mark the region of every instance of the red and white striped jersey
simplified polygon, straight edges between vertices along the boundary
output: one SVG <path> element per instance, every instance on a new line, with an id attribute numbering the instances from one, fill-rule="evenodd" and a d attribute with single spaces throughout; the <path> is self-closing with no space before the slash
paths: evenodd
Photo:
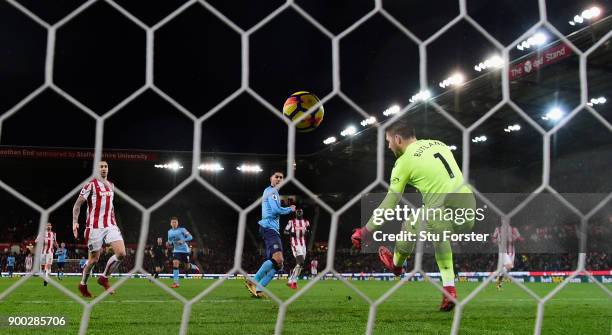
<path id="1" fill-rule="evenodd" d="M 32 258 L 31 254 L 27 254 L 29 255 L 25 258 L 25 264 L 27 270 L 28 268 L 28 270 L 32 268 L 33 259 Z"/>
<path id="2" fill-rule="evenodd" d="M 285 230 L 291 233 L 291 247 L 305 247 L 306 245 L 305 240 L 305 236 L 307 231 L 309 227 L 309 221 L 304 219 L 292 219 L 288 221 L 287 227 L 286 225 Z"/>
<path id="3" fill-rule="evenodd" d="M 318 267 L 318 261 L 316 260 L 311 260 L 310 265 L 311 271 L 316 271 Z"/>
<path id="4" fill-rule="evenodd" d="M 46 231 L 36 239 L 36 243 L 37 242 L 42 239 L 43 240 L 43 244 L 42 253 L 45 254 L 54 254 L 54 248 L 57 243 L 56 240 L 56 235 L 54 232 L 50 231 Z"/>
<path id="5" fill-rule="evenodd" d="M 511 255 L 515 253 L 514 242 L 523 240 L 517 228 L 507 225 L 509 226 L 504 226 L 496 227 L 493 236 L 493 242 L 496 242 L 501 247 L 501 251 Z M 506 245 L 504 251 L 503 245 L 502 234 L 503 232 L 506 238 Z M 504 231 L 501 230 L 504 229 Z"/>
<path id="6" fill-rule="evenodd" d="M 87 200 L 87 218 L 86 222 L 87 228 L 95 229 L 102 228 L 106 228 L 112 225 L 116 225 L 113 202 L 114 196 L 114 186 L 112 182 L 108 181 L 104 182 L 97 179 L 93 179 L 81 189 L 80 195 Z"/>

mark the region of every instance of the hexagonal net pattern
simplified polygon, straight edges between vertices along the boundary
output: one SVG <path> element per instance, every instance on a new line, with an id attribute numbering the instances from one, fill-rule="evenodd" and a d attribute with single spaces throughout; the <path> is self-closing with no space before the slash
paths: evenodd
<path id="1" fill-rule="evenodd" d="M 151 207 L 146 208 L 117 188 L 118 194 L 139 210 L 143 215 L 142 224 L 136 259 L 136 268 L 130 272 L 147 272 L 141 268 L 151 214 L 190 183 L 196 181 L 225 202 L 239 213 L 239 227 L 233 268 L 222 278 L 191 300 L 187 300 L 159 283 L 157 284 L 184 304 L 180 334 L 186 334 L 192 305 L 217 287 L 231 275 L 239 273 L 247 275 L 241 267 L 247 214 L 261 203 L 261 198 L 246 208 L 242 208 L 199 176 L 197 168 L 201 157 L 201 124 L 242 93 L 247 93 L 285 122 L 289 130 L 288 140 L 287 177 L 283 183 L 291 182 L 333 215 L 329 237 L 327 267 L 299 292 L 286 301 L 282 301 L 267 291 L 280 306 L 275 331 L 279 335 L 282 331 L 287 307 L 325 275 L 331 274 L 342 280 L 371 305 L 366 332 L 371 335 L 375 323 L 377 307 L 382 303 L 408 279 L 418 273 L 426 275 L 422 270 L 422 254 L 417 250 L 414 270 L 378 300 L 373 301 L 340 276 L 333 267 L 338 220 L 340 216 L 359 200 L 359 194 L 338 210 L 334 210 L 296 179 L 292 166 L 295 156 L 295 125 L 319 106 L 314 107 L 300 119 L 290 122 L 272 105 L 249 86 L 249 40 L 252 34 L 285 10 L 292 8 L 332 41 L 333 90 L 321 100 L 321 105 L 336 95 L 364 116 L 369 117 L 367 113 L 342 92 L 340 81 L 340 69 L 339 42 L 374 15 L 380 14 L 419 46 L 420 64 L 420 86 L 423 91 L 427 89 L 427 46 L 460 21 L 466 21 L 502 52 L 503 63 L 502 74 L 502 101 L 469 127 L 465 127 L 434 102 L 427 102 L 463 132 L 463 161 L 462 170 L 465 180 L 469 180 L 470 133 L 506 104 L 520 115 L 540 133 L 544 140 L 543 182 L 530 196 L 508 213 L 499 210 L 491 202 L 487 202 L 502 218 L 503 224 L 509 224 L 511 218 L 529 203 L 535 196 L 543 191 L 550 192 L 581 218 L 581 225 L 585 227 L 588 220 L 612 198 L 612 192 L 588 213 L 583 213 L 562 197 L 549 185 L 550 163 L 550 137 L 583 109 L 588 111 L 612 133 L 612 126 L 592 108 L 587 103 L 587 86 L 586 61 L 588 56 L 612 36 L 612 31 L 583 53 L 547 21 L 546 0 L 538 0 L 539 21 L 511 44 L 504 46 L 493 37 L 468 14 L 465 0 L 459 0 L 459 15 L 453 19 L 426 40 L 419 39 L 383 8 L 381 0 L 376 0 L 372 10 L 338 35 L 334 35 L 292 0 L 287 1 L 251 28 L 245 31 L 204 0 L 189 0 L 154 26 L 148 26 L 112 0 L 89 0 L 52 26 L 14 0 L 6 1 L 48 31 L 44 84 L 32 92 L 0 117 L 0 135 L 2 130 L 2 122 L 15 113 L 46 89 L 51 89 L 96 120 L 96 132 L 93 176 L 95 172 L 95 167 L 102 157 L 103 127 L 105 121 L 150 88 L 192 120 L 194 124 L 193 147 L 193 164 L 190 176 Z M 100 116 L 56 85 L 53 81 L 56 31 L 97 1 L 104 1 L 146 32 L 146 80 L 144 85 L 105 114 Z M 155 41 L 155 31 L 168 23 L 192 5 L 201 5 L 241 36 L 242 58 L 242 79 L 240 88 L 202 116 L 198 118 L 153 83 L 153 45 Z M 535 33 L 539 27 L 546 27 L 571 48 L 580 58 L 580 105 L 553 128 L 547 131 L 532 120 L 510 99 L 509 66 L 509 52 L 518 42 Z M 362 191 L 367 192 L 379 185 L 388 186 L 384 179 L 384 134 L 386 127 L 402 116 L 418 102 L 413 102 L 387 121 L 378 125 L 377 162 L 377 179 Z M 74 195 L 77 187 L 49 208 L 42 208 L 0 179 L 0 187 L 37 211 L 41 214 L 39 232 L 42 233 L 50 214 Z M 580 253 L 577 267 L 573 274 L 542 299 L 518 282 L 538 303 L 534 334 L 541 334 L 544 304 L 571 280 L 585 269 L 585 253 Z M 106 292 L 89 303 L 51 279 L 51 284 L 84 307 L 79 334 L 86 334 L 92 307 L 106 296 Z M 458 334 L 463 307 L 503 269 L 499 263 L 497 270 L 463 300 L 457 302 L 451 333 Z M 33 274 L 29 273 L 0 294 L 0 300 L 6 297 Z M 35 252 L 34 270 L 40 263 L 40 253 Z M 127 278 L 122 278 L 113 287 L 121 285 Z M 611 297 L 611 292 L 600 285 Z M 441 292 L 441 286 L 432 282 Z M 41 249 L 40 241 L 37 250 Z"/>

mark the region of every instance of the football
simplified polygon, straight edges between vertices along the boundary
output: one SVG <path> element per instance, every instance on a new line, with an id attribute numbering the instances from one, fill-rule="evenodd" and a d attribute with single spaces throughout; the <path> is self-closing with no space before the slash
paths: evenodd
<path id="1" fill-rule="evenodd" d="M 294 93 L 288 97 L 283 106 L 283 114 L 293 122 L 299 118 L 311 108 L 321 101 L 318 98 L 315 94 L 305 91 L 300 91 Z M 300 132 L 310 132 L 317 128 L 322 122 L 324 115 L 324 109 L 321 104 L 318 109 L 296 124 L 296 129 Z"/>

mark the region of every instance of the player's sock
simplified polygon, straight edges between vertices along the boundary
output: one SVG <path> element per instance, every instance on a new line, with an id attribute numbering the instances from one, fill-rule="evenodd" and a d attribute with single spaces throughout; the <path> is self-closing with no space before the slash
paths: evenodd
<path id="1" fill-rule="evenodd" d="M 278 271 L 274 268 L 273 268 L 269 270 L 265 277 L 259 282 L 257 286 L 257 290 L 258 292 L 263 291 L 263 287 L 267 286 L 269 283 L 274 277 L 277 272 Z"/>
<path id="2" fill-rule="evenodd" d="M 91 273 L 93 270 L 93 265 L 92 268 L 88 271 L 86 271 L 87 267 L 87 263 L 86 263 L 83 269 L 81 283 L 82 285 L 86 285 L 89 277 L 90 277 Z"/>
<path id="3" fill-rule="evenodd" d="M 154 271 L 153 273 L 153 277 L 156 278 L 158 278 L 158 274 L 159 275 L 157 271 Z"/>
<path id="4" fill-rule="evenodd" d="M 43 278 L 43 282 L 44 286 L 47 286 L 48 281 L 49 277 L 49 271 L 46 269 L 45 269 Z"/>
<path id="5" fill-rule="evenodd" d="M 273 267 L 273 262 L 270 260 L 266 260 L 261 266 L 257 272 L 253 280 L 257 283 L 259 283 L 265 276 Z"/>
<path id="6" fill-rule="evenodd" d="M 173 269 L 173 277 L 174 283 L 178 285 L 179 281 L 179 271 L 178 267 L 174 268 Z"/>
<path id="7" fill-rule="evenodd" d="M 452 253 L 435 253 L 435 257 L 442 279 L 443 286 L 455 286 L 454 279 L 455 278 L 453 264 Z"/>
<path id="8" fill-rule="evenodd" d="M 104 277 L 109 277 L 119 264 L 120 262 L 116 256 L 117 255 L 112 255 L 108 260 L 104 271 L 102 275 Z"/>
<path id="9" fill-rule="evenodd" d="M 301 265 L 297 264 L 296 265 L 293 270 L 291 274 L 292 281 L 293 283 L 297 282 L 297 279 L 299 275 L 300 274 L 302 269 Z"/>
<path id="10" fill-rule="evenodd" d="M 291 273 L 288 274 L 288 278 L 287 283 L 290 284 L 293 282 L 293 271 L 292 269 Z"/>

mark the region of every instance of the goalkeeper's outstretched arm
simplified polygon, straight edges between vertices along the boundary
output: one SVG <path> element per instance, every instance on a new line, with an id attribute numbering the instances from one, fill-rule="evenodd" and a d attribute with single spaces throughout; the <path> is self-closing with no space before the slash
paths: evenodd
<path id="1" fill-rule="evenodd" d="M 366 227 L 369 232 L 374 232 L 381 229 L 386 223 L 382 215 L 377 216 L 374 213 L 381 213 L 388 209 L 394 209 L 397 205 L 401 199 L 402 195 L 401 193 L 396 193 L 389 191 L 383 200 L 375 210 L 374 209 L 373 214 L 367 222 Z"/>
<path id="2" fill-rule="evenodd" d="M 409 179 L 408 176 L 407 169 L 403 169 L 401 164 L 396 164 L 392 172 L 390 185 L 388 193 L 378 207 L 373 211 L 372 215 L 365 226 L 355 230 L 351 238 L 353 246 L 360 251 L 363 243 L 368 244 L 367 242 L 370 238 L 373 232 L 381 229 L 386 223 L 384 218 L 379 218 L 374 215 L 374 213 L 384 212 L 384 210 L 395 208 L 400 201 L 406 185 Z"/>
<path id="3" fill-rule="evenodd" d="M 398 159 L 392 171 L 388 193 L 373 213 L 372 217 L 368 220 L 366 227 L 369 232 L 373 232 L 379 230 L 386 223 L 382 217 L 375 221 L 378 218 L 373 214 L 382 212 L 387 209 L 394 209 L 399 204 L 409 179 L 409 170 L 406 163 Z"/>

